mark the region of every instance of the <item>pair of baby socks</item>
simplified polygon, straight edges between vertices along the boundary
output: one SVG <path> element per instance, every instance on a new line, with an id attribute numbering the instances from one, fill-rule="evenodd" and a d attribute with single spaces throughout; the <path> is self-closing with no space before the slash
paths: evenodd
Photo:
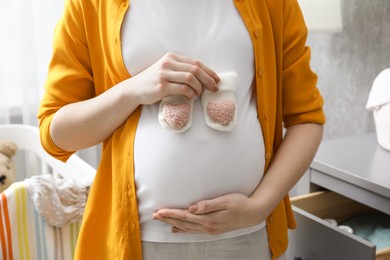
<path id="1" fill-rule="evenodd" d="M 212 92 L 208 90 L 204 90 L 200 98 L 203 109 L 205 122 L 210 127 L 216 130 L 223 131 L 232 131 L 236 123 L 237 109 L 235 95 L 238 83 L 238 75 L 234 72 L 219 73 L 220 81 L 218 84 L 219 90 L 216 92 Z M 189 99 L 181 95 L 172 95 L 161 100 L 159 108 L 159 121 L 162 126 L 167 129 L 178 133 L 183 132 L 190 128 L 192 124 L 192 116 L 193 104 L 196 98 Z"/>

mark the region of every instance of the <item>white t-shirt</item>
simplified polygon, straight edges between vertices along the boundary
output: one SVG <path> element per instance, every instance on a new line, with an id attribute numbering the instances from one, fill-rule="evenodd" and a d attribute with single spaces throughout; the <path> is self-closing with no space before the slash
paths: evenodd
<path id="1" fill-rule="evenodd" d="M 161 208 L 186 208 L 194 202 L 204 199 L 209 199 L 232 192 L 242 193 L 248 196 L 256 189 L 263 175 L 264 165 L 264 144 L 261 128 L 257 117 L 256 100 L 252 98 L 252 84 L 254 76 L 254 55 L 250 36 L 233 2 L 224 0 L 166 0 L 162 1 L 150 0 L 132 0 L 122 27 L 122 50 L 125 64 L 130 74 L 135 75 L 146 69 L 168 52 L 173 52 L 199 60 L 218 73 L 234 71 L 239 75 L 239 83 L 236 95 L 237 109 L 237 124 L 232 132 L 224 132 L 212 129 L 205 124 L 202 107 L 199 99 L 195 100 L 193 108 L 192 127 L 183 133 L 176 133 L 163 128 L 158 121 L 159 103 L 142 107 L 142 111 L 136 134 L 134 151 L 135 169 L 135 178 L 142 240 L 160 242 L 180 242 L 213 240 L 246 234 L 260 229 L 264 224 L 215 236 L 172 233 L 170 225 L 151 219 L 153 212 Z"/>

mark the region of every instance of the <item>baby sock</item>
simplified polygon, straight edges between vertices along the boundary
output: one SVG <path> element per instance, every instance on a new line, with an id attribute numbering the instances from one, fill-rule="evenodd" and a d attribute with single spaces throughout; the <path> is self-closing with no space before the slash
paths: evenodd
<path id="1" fill-rule="evenodd" d="M 236 123 L 237 109 L 235 95 L 238 83 L 238 75 L 234 72 L 219 73 L 220 81 L 218 85 L 220 91 L 216 92 L 212 92 L 208 90 L 204 90 L 201 97 L 201 101 L 203 109 L 204 114 L 204 118 L 207 125 L 212 128 L 221 131 L 232 131 Z"/>
<path id="2" fill-rule="evenodd" d="M 192 115 L 193 105 L 195 98 L 189 99 L 182 95 L 171 95 L 161 100 L 159 108 L 159 121 L 162 126 L 167 129 L 178 133 L 183 132 L 191 126 L 192 122 Z"/>

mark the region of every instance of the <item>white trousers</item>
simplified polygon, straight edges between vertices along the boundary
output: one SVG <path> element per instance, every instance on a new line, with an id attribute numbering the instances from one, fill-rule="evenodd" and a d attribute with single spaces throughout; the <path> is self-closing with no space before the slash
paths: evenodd
<path id="1" fill-rule="evenodd" d="M 247 235 L 232 238 L 213 241 L 186 243 L 170 243 L 142 242 L 143 260 L 271 260 L 271 254 L 268 245 L 268 238 L 266 228 L 265 228 Z M 284 256 L 278 258 L 278 260 L 282 260 L 286 257 Z"/>

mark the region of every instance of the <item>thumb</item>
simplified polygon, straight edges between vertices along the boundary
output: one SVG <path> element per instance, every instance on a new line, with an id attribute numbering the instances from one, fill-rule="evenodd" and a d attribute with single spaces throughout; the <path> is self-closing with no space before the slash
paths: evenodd
<path id="1" fill-rule="evenodd" d="M 213 212 L 227 209 L 227 202 L 226 198 L 222 197 L 218 197 L 218 198 L 207 200 L 200 201 L 193 204 L 188 208 L 188 211 L 193 214 L 205 214 Z"/>

